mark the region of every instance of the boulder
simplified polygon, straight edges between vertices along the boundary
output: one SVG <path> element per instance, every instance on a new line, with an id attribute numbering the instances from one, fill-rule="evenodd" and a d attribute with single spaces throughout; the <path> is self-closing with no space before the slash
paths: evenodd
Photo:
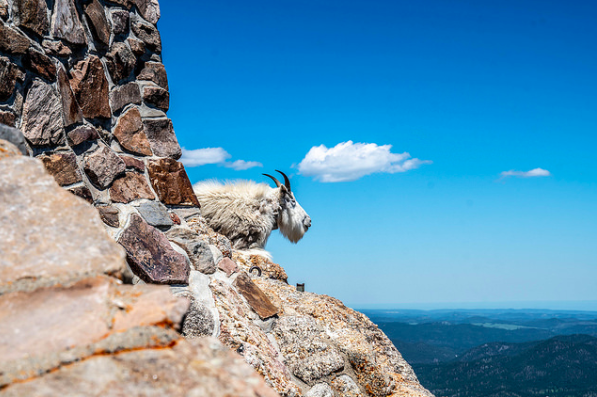
<path id="1" fill-rule="evenodd" d="M 4 159 L 0 162 L 0 212 L 3 223 L 0 234 L 0 294 L 15 291 L 29 291 L 38 287 L 68 282 L 100 274 L 119 274 L 125 270 L 124 251 L 110 239 L 106 233 L 96 210 L 59 187 L 51 176 L 47 174 L 41 161 L 23 156 Z"/>
<path id="2" fill-rule="evenodd" d="M 132 213 L 128 226 L 120 236 L 118 241 L 126 250 L 129 263 L 133 272 L 143 280 L 149 283 L 164 284 L 188 284 L 190 268 L 185 257 L 174 250 L 165 235 L 157 229 L 149 225 L 138 215 Z"/>
<path id="3" fill-rule="evenodd" d="M 60 98 L 51 85 L 47 84 L 37 78 L 27 93 L 23 113 L 23 121 L 22 128 L 24 136 L 34 145 L 57 145 L 64 142 L 63 127 L 62 106 Z"/>

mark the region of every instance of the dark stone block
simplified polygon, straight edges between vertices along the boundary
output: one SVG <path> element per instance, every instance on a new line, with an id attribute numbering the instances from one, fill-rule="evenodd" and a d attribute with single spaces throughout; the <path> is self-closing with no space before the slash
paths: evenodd
<path id="1" fill-rule="evenodd" d="M 98 139 L 99 135 L 97 131 L 93 126 L 89 125 L 83 125 L 77 127 L 71 131 L 67 133 L 67 137 L 69 142 L 73 147 L 87 141 Z"/>
<path id="2" fill-rule="evenodd" d="M 22 128 L 24 136 L 34 145 L 57 145 L 64 142 L 63 127 L 63 120 L 61 100 L 51 85 L 45 83 L 40 80 L 35 80 L 32 86 L 28 91 L 24 107 Z"/>
<path id="3" fill-rule="evenodd" d="M 168 84 L 167 74 L 164 65 L 160 63 L 156 62 L 146 62 L 143 68 L 136 78 L 139 80 L 152 81 L 161 87 L 167 90 L 169 89 Z"/>
<path id="4" fill-rule="evenodd" d="M 36 33 L 40 36 L 44 36 L 49 30 L 49 22 L 47 14 L 48 8 L 46 0 L 14 0 L 13 5 L 13 17 L 16 25 L 22 27 L 28 28 Z"/>
<path id="5" fill-rule="evenodd" d="M 118 156 L 108 147 L 102 145 L 101 147 L 85 157 L 84 164 L 84 170 L 94 184 L 95 185 L 102 189 L 107 188 L 114 180 L 117 177 L 124 172 L 126 167 L 124 161 Z"/>
<path id="6" fill-rule="evenodd" d="M 126 43 L 122 42 L 114 42 L 105 57 L 107 67 L 112 79 L 115 84 L 128 77 L 134 69 L 136 62 L 136 57 Z"/>
<path id="7" fill-rule="evenodd" d="M 143 99 L 146 104 L 159 108 L 165 111 L 169 110 L 169 95 L 168 91 L 160 87 L 146 86 L 143 91 Z"/>
<path id="8" fill-rule="evenodd" d="M 45 79 L 52 82 L 56 80 L 56 73 L 57 71 L 55 62 L 50 58 L 44 54 L 33 49 L 34 48 L 29 48 L 23 58 L 23 65 L 28 69 L 36 73 Z"/>
<path id="9" fill-rule="evenodd" d="M 109 190 L 112 201 L 120 203 L 127 203 L 139 199 L 155 199 L 154 195 L 151 191 L 144 176 L 135 172 L 128 172 L 122 177 L 115 180 Z"/>
<path id="10" fill-rule="evenodd" d="M 156 27 L 140 18 L 138 16 L 132 15 L 131 21 L 132 29 L 136 36 L 144 42 L 151 50 L 161 54 L 162 48 L 160 35 Z"/>
<path id="11" fill-rule="evenodd" d="M 30 43 L 28 38 L 17 31 L 9 27 L 2 21 L 0 21 L 0 51 L 2 51 L 11 54 L 24 54 L 29 47 Z"/>
<path id="12" fill-rule="evenodd" d="M 81 181 L 82 178 L 76 162 L 76 157 L 74 153 L 54 153 L 54 154 L 38 156 L 42 161 L 49 174 L 53 176 L 57 183 L 62 186 L 70 185 Z"/>
<path id="13" fill-rule="evenodd" d="M 130 223 L 121 235 L 118 241 L 126 250 L 129 263 L 133 272 L 146 282 L 160 284 L 188 284 L 190 268 L 185 257 L 173 249 L 165 235 L 157 229 L 149 225 L 137 214 L 131 214 Z"/>
<path id="14" fill-rule="evenodd" d="M 109 26 L 103 7 L 97 0 L 93 0 L 91 3 L 85 6 L 85 12 L 87 16 L 91 22 L 91 29 L 98 40 L 105 46 L 109 46 L 110 35 L 110 31 Z"/>
<path id="15" fill-rule="evenodd" d="M 113 132 L 115 137 L 123 148 L 128 151 L 135 154 L 149 156 L 153 155 L 150 147 L 151 145 L 146 134 L 139 110 L 136 108 L 131 108 L 122 115 L 118 120 Z"/>
<path id="16" fill-rule="evenodd" d="M 161 159 L 157 160 L 149 160 L 148 167 L 149 175 L 152 186 L 158 195 L 161 202 L 168 205 L 191 205 L 199 207 L 199 203 L 193 191 L 192 186 L 184 169 L 183 164 L 171 159 Z"/>
<path id="17" fill-rule="evenodd" d="M 88 203 L 93 204 L 93 199 L 91 191 L 86 187 L 84 186 L 79 186 L 81 187 L 77 187 L 69 189 L 67 190 L 69 191 L 75 195 L 83 199 L 88 202 Z"/>
<path id="18" fill-rule="evenodd" d="M 68 76 L 62 64 L 60 62 L 58 70 L 58 87 L 61 96 L 63 115 L 64 124 L 66 127 L 75 123 L 79 123 L 83 121 L 83 115 L 80 107 L 71 88 Z"/>
<path id="19" fill-rule="evenodd" d="M 110 100 L 112 111 L 116 112 L 124 107 L 129 104 L 141 104 L 141 95 L 139 87 L 136 82 L 131 82 L 124 85 L 114 88 L 110 93 Z"/>
<path id="20" fill-rule="evenodd" d="M 105 224 L 111 227 L 117 228 L 120 225 L 119 220 L 119 215 L 120 211 L 116 207 L 112 206 L 104 206 L 96 208 L 99 210 L 100 217 Z"/>
<path id="21" fill-rule="evenodd" d="M 263 319 L 271 317 L 278 314 L 279 309 L 275 306 L 273 304 L 265 294 L 250 278 L 244 271 L 238 275 L 233 284 L 236 288 L 245 298 L 253 310 Z"/>
<path id="22" fill-rule="evenodd" d="M 97 56 L 91 55 L 86 59 L 77 63 L 71 71 L 71 77 L 70 84 L 77 101 L 81 108 L 85 117 L 92 118 L 98 117 L 111 118 L 111 111 L 109 103 L 109 86 L 108 81 L 104 73 L 103 65 Z"/>
<path id="23" fill-rule="evenodd" d="M 171 119 L 163 118 L 161 119 L 147 119 L 143 121 L 145 133 L 150 142 L 152 151 L 156 156 L 163 157 L 169 157 L 173 159 L 181 158 L 182 152 L 173 129 L 172 123 Z"/>
<path id="24" fill-rule="evenodd" d="M 130 156 L 124 156 L 120 155 L 121 158 L 125 163 L 127 169 L 132 168 L 141 172 L 144 172 L 146 167 L 143 161 Z"/>
<path id="25" fill-rule="evenodd" d="M 5 57 L 0 57 L 0 101 L 6 101 L 13 95 L 20 72 L 18 66 Z"/>

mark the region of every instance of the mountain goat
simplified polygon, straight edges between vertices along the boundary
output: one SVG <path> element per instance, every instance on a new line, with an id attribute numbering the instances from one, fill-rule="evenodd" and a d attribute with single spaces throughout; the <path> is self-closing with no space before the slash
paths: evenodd
<path id="1" fill-rule="evenodd" d="M 233 248 L 241 250 L 256 249 L 264 249 L 272 230 L 279 229 L 283 236 L 294 243 L 298 242 L 303 236 L 311 225 L 311 219 L 301 206 L 297 202 L 292 191 L 288 177 L 280 171 L 276 170 L 284 177 L 285 184 L 281 184 L 274 176 L 263 174 L 275 182 L 277 188 L 272 188 L 266 184 L 249 181 L 240 181 L 224 184 L 213 181 L 200 182 L 193 186 L 196 195 L 201 205 L 201 213 L 213 229 L 229 238 Z"/>

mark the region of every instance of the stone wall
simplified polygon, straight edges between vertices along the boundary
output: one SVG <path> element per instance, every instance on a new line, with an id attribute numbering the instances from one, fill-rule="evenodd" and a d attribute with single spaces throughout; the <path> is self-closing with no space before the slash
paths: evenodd
<path id="1" fill-rule="evenodd" d="M 61 186 L 97 207 L 111 235 L 126 248 L 132 269 L 145 281 L 165 284 L 187 282 L 189 271 L 188 260 L 174 250 L 158 228 L 168 227 L 179 221 L 172 208 L 198 208 L 198 203 L 182 164 L 176 161 L 182 154 L 170 120 L 166 115 L 169 105 L 168 79 L 161 58 L 162 45 L 156 24 L 161 14 L 157 0 L 74 1 L 70 0 L 0 0 L 0 123 L 20 129 L 25 137 L 29 153 L 42 160 L 47 170 Z M 131 236 L 141 237 L 141 242 L 131 242 Z"/>

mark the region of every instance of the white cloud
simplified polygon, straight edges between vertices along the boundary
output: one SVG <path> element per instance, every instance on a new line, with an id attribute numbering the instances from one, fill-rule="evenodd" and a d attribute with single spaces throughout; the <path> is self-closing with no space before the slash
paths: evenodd
<path id="1" fill-rule="evenodd" d="M 216 164 L 237 170 L 245 170 L 254 167 L 262 167 L 261 163 L 253 161 L 237 160 L 233 162 L 226 161 L 232 156 L 227 151 L 220 147 L 208 148 L 189 150 L 182 148 L 182 156 L 180 160 L 186 167 L 195 167 L 210 164 Z"/>
<path id="2" fill-rule="evenodd" d="M 551 173 L 547 170 L 540 168 L 536 168 L 529 171 L 517 171 L 513 170 L 505 171 L 501 173 L 501 177 L 503 178 L 512 176 L 526 178 L 532 177 L 536 177 L 551 176 Z"/>
<path id="3" fill-rule="evenodd" d="M 231 162 L 233 163 L 228 162 L 224 163 L 224 166 L 235 169 L 236 170 L 244 170 L 255 167 L 263 167 L 262 163 L 254 161 L 235 160 L 237 161 Z"/>
<path id="4" fill-rule="evenodd" d="M 355 143 L 349 141 L 340 143 L 331 149 L 323 145 L 312 147 L 298 166 L 300 173 L 306 176 L 311 176 L 322 182 L 338 182 L 355 180 L 367 175 L 378 172 L 392 173 L 403 172 L 417 168 L 423 164 L 428 164 L 432 162 L 411 158 L 410 153 L 391 153 L 392 145 L 385 145 L 379 146 L 374 143 Z"/>

